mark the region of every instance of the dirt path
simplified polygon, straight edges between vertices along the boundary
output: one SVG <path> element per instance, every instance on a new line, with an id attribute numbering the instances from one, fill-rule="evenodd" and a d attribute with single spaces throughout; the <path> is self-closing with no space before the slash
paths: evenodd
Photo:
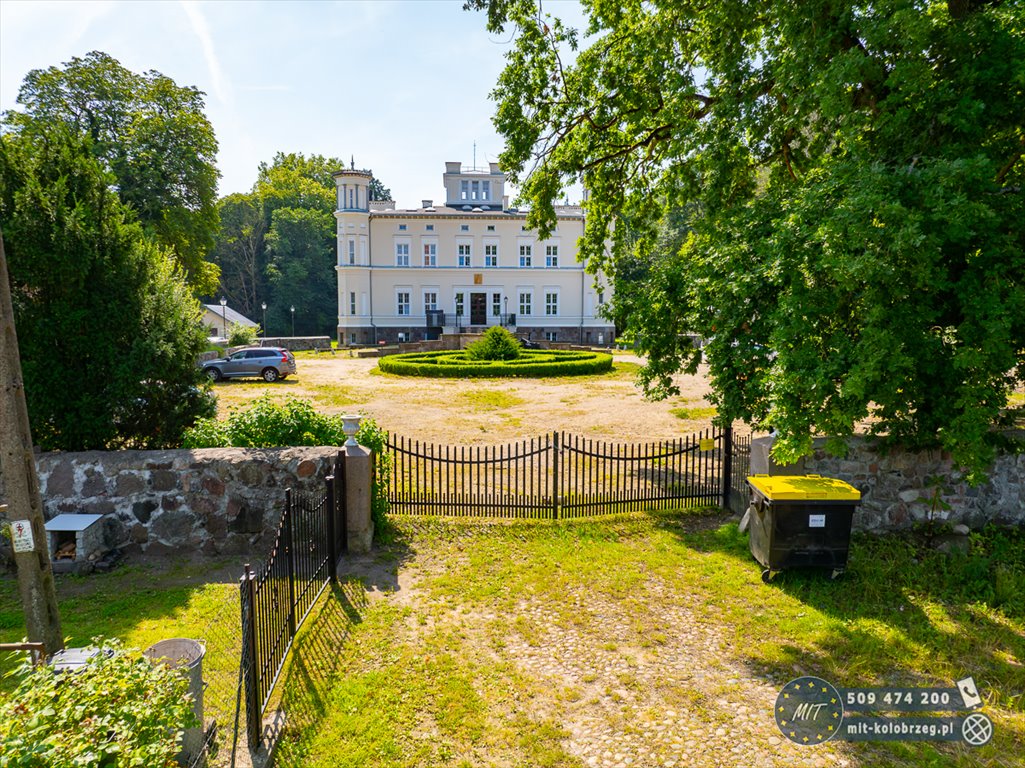
<path id="1" fill-rule="evenodd" d="M 557 723 L 565 734 L 560 743 L 570 762 L 594 768 L 676 767 L 714 768 L 738 766 L 761 768 L 846 766 L 861 764 L 850 757 L 846 745 L 821 745 L 810 751 L 782 738 L 773 721 L 772 710 L 781 682 L 757 674 L 741 662 L 743 650 L 727 646 L 720 624 L 709 620 L 698 599 L 652 574 L 636 596 L 621 598 L 578 584 L 565 588 L 543 589 L 511 601 L 505 610 L 445 593 L 446 611 L 438 611 L 439 594 L 431 583 L 452 578 L 452 570 L 475 545 L 433 540 L 430 546 L 419 546 L 414 537 L 415 556 L 393 571 L 372 556 L 343 561 L 343 574 L 362 577 L 370 602 L 392 602 L 410 613 L 409 625 L 417 626 L 417 617 L 428 615 L 431 632 L 459 636 L 466 657 L 485 667 L 502 668 L 511 663 L 530 684 L 500 700 L 526 707 L 532 719 Z M 505 764 L 495 755 L 477 755 L 483 764 Z"/>
<path id="2" fill-rule="evenodd" d="M 641 360 L 632 355 L 616 355 L 614 372 L 604 376 L 539 379 L 468 380 L 416 379 L 377 373 L 375 359 L 350 359 L 341 355 L 302 356 L 298 362 L 299 376 L 272 385 L 248 380 L 215 384 L 222 419 L 230 409 L 265 394 L 282 397 L 289 395 L 311 399 L 318 408 L 332 414 L 355 410 L 371 416 L 384 428 L 416 439 L 442 443 L 495 444 L 534 436 L 557 429 L 591 437 L 637 441 L 673 438 L 708 426 L 715 412 L 704 399 L 709 391 L 704 375 L 678 377 L 681 395 L 662 402 L 648 402 L 635 382 Z"/>

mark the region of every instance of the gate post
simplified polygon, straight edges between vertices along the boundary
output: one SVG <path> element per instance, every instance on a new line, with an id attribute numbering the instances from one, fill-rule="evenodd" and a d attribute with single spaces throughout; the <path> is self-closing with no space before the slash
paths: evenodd
<path id="1" fill-rule="evenodd" d="M 336 534 L 335 530 L 336 522 L 335 478 L 332 474 L 325 478 L 326 501 L 325 506 L 326 523 L 325 532 L 327 540 L 327 551 L 329 566 L 329 579 L 331 583 L 337 584 L 337 565 L 338 559 Z"/>
<path id="2" fill-rule="evenodd" d="M 344 446 L 344 475 L 345 491 L 344 495 L 346 526 L 346 551 L 358 554 L 365 554 L 371 551 L 374 529 L 371 511 L 373 492 L 373 453 L 359 444 Z"/>
<path id="3" fill-rule="evenodd" d="M 722 507 L 726 510 L 730 510 L 732 483 L 733 436 L 732 425 L 725 427 L 722 435 L 723 445 L 723 459 L 721 465 L 723 477 L 722 480 Z"/>
<path id="4" fill-rule="evenodd" d="M 334 495 L 336 506 L 332 513 L 336 515 L 335 533 L 337 538 L 336 549 L 340 554 L 348 554 L 347 496 L 347 490 L 345 475 L 345 452 L 339 451 L 335 458 L 334 477 L 334 484 L 335 488 Z"/>
<path id="5" fill-rule="evenodd" d="M 296 633 L 296 603 L 294 546 L 293 525 L 294 512 L 292 500 L 292 489 L 286 489 L 286 501 L 284 530 L 286 537 L 287 544 L 285 548 L 288 582 L 289 605 L 288 610 L 288 622 L 290 638 L 294 638 Z"/>
<path id="6" fill-rule="evenodd" d="M 247 744 L 252 751 L 259 747 L 262 719 L 258 680 L 259 670 L 256 654 L 256 644 L 255 577 L 248 563 L 244 567 L 244 573 L 240 581 L 240 595 L 242 626 L 242 650 L 246 720 Z"/>
<path id="7" fill-rule="evenodd" d="M 552 511 L 553 519 L 557 520 L 559 517 L 559 512 L 561 481 L 560 472 L 560 448 L 559 431 L 553 432 L 553 477 L 552 500 Z"/>

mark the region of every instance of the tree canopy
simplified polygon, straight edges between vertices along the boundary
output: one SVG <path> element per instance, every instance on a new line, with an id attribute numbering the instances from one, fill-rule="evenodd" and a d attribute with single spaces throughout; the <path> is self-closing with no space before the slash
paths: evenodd
<path id="1" fill-rule="evenodd" d="M 89 136 L 73 132 L 59 122 L 44 133 L 0 135 L 0 215 L 6 247 L 33 442 L 46 450 L 78 450 L 131 447 L 150 448 L 178 446 L 182 432 L 200 416 L 212 416 L 213 401 L 200 386 L 205 382 L 195 360 L 206 344 L 198 304 L 167 251 L 144 235 L 138 221 L 112 190 L 114 179 L 96 160 Z"/>
<path id="2" fill-rule="evenodd" d="M 261 303 L 267 301 L 268 334 L 291 334 L 291 306 L 295 307 L 295 329 L 298 334 L 334 334 L 337 324 L 337 286 L 334 267 L 337 262 L 337 244 L 334 213 L 336 206 L 336 188 L 332 174 L 345 166 L 339 158 L 278 152 L 270 163 L 260 162 L 257 181 L 251 193 L 230 195 L 219 201 L 222 223 L 214 254 L 222 274 L 220 291 L 234 307 L 251 317 L 262 317 Z M 370 186 L 373 199 L 388 199 L 391 192 L 373 177 Z"/>
<path id="3" fill-rule="evenodd" d="M 24 110 L 4 113 L 6 129 L 39 138 L 60 122 L 73 132 L 89 136 L 91 149 L 103 168 L 112 174 L 120 201 L 130 207 L 148 234 L 172 253 L 199 294 L 209 292 L 217 285 L 217 268 L 205 259 L 218 229 L 216 187 L 219 174 L 215 164 L 217 144 L 211 124 L 204 114 L 203 94 L 197 88 L 179 86 L 159 72 L 133 73 L 106 53 L 94 51 L 82 58 L 76 57 L 59 67 L 30 71 L 23 82 L 17 100 Z"/>
<path id="4" fill-rule="evenodd" d="M 831 0 L 693 3 L 689 0 L 583 0 L 589 22 L 583 49 L 577 32 L 544 14 L 534 0 L 470 0 L 466 6 L 487 10 L 489 29 L 515 28 L 514 41 L 495 91 L 495 124 L 508 143 L 500 159 L 531 208 L 528 223 L 546 233 L 555 222 L 552 205 L 567 185 L 581 180 L 590 192 L 582 256 L 617 281 L 617 267 L 640 255 L 652 263 L 628 318 L 649 358 L 642 382 L 654 397 L 673 393 L 673 375 L 707 362 L 720 424 L 739 420 L 777 430 L 776 458 L 793 459 L 809 450 L 815 433 L 844 438 L 868 418 L 874 431 L 910 443 L 942 445 L 962 464 L 980 471 L 992 456 L 990 434 L 1011 389 L 1025 374 L 1025 4 L 995 0 L 886 0 L 858 5 Z M 664 218 L 685 209 L 689 233 L 679 251 L 656 253 Z M 708 340 L 703 350 L 689 344 L 688 333 Z"/>

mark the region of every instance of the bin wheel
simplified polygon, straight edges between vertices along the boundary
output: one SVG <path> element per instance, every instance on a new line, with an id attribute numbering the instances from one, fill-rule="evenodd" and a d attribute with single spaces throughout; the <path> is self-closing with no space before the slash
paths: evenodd
<path id="1" fill-rule="evenodd" d="M 845 573 L 845 569 L 833 569 L 829 578 L 833 581 L 840 579 Z"/>
<path id="2" fill-rule="evenodd" d="M 773 574 L 770 569 L 767 568 L 762 571 L 761 576 L 761 580 L 766 584 L 770 583 Z"/>

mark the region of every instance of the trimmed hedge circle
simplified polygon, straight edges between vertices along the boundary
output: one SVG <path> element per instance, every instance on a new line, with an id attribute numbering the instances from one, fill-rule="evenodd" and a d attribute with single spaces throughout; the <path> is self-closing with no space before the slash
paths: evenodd
<path id="1" fill-rule="evenodd" d="M 581 350 L 536 350 L 522 349 L 519 358 L 511 360 L 472 360 L 461 350 L 419 352 L 391 355 L 380 358 L 378 364 L 381 371 L 406 376 L 463 378 L 478 377 L 538 377 L 587 375 L 611 372 L 613 359 L 611 354 Z"/>

